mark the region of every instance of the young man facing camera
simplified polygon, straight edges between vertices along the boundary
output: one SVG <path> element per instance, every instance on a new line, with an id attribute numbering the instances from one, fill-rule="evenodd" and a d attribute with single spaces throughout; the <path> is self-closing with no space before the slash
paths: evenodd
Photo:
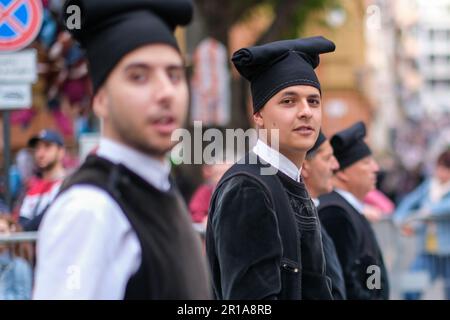
<path id="1" fill-rule="evenodd" d="M 326 276 L 319 221 L 316 210 L 307 192 L 300 175 L 305 154 L 314 144 L 318 136 L 321 124 L 321 96 L 320 85 L 314 70 L 319 65 L 319 54 L 334 51 L 335 47 L 332 42 L 321 37 L 281 41 L 239 50 L 233 56 L 232 60 L 237 69 L 251 84 L 254 113 L 253 118 L 258 129 L 268 130 L 267 138 L 261 133 L 253 151 L 226 172 L 212 197 L 207 228 L 206 241 L 207 252 L 212 272 L 215 297 L 221 299 L 331 299 L 329 280 Z M 273 133 L 278 134 L 279 141 L 272 140 Z"/>

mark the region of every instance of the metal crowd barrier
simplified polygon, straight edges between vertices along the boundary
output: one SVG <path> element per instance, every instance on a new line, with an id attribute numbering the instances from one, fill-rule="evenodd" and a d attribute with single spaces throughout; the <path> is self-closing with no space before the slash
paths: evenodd
<path id="1" fill-rule="evenodd" d="M 15 243 L 32 242 L 36 242 L 37 238 L 37 232 L 20 232 L 16 233 L 12 233 L 8 235 L 2 234 L 0 234 L 0 244 L 10 244 Z"/>
<path id="2" fill-rule="evenodd" d="M 444 294 L 444 280 L 440 278 L 433 282 L 427 272 L 413 272 L 409 269 L 419 253 L 418 241 L 418 237 L 415 235 L 407 237 L 401 234 L 399 227 L 394 224 L 393 220 L 389 217 L 378 222 L 371 224 L 374 230 L 381 249 L 389 276 L 390 284 L 390 299 L 403 299 L 404 293 L 408 291 L 414 291 L 419 290 L 424 292 L 421 299 L 428 300 L 432 299 L 437 300 L 445 299 Z M 417 219 L 418 222 L 423 223 L 431 220 L 423 219 Z M 442 268 L 438 264 L 436 268 Z M 447 234 L 450 236 L 450 229 Z"/>
<path id="3" fill-rule="evenodd" d="M 408 269 L 418 253 L 417 240 L 416 236 L 408 237 L 402 236 L 399 229 L 394 223 L 390 217 L 372 224 L 374 230 L 384 257 L 387 270 L 389 274 L 391 299 L 402 299 L 405 291 L 413 288 L 422 287 L 425 293 L 422 299 L 444 299 L 443 290 L 443 283 L 442 279 L 435 282 L 431 283 L 429 276 L 423 273 L 411 273 Z M 35 261 L 34 252 L 37 236 L 37 232 L 21 232 L 7 235 L 0 234 L 0 245 L 7 245 L 16 251 L 19 249 L 19 255 L 26 258 L 33 265 Z M 205 226 L 202 224 L 193 224 L 194 228 L 203 239 L 205 232 Z M 450 229 L 448 234 L 450 235 Z"/>

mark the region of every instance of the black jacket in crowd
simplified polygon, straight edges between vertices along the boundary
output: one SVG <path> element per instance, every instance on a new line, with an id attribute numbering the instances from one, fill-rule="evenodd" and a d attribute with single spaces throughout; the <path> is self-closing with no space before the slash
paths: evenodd
<path id="1" fill-rule="evenodd" d="M 320 198 L 319 214 L 322 224 L 332 239 L 334 243 L 344 276 L 347 298 L 350 299 L 389 299 L 389 288 L 388 277 L 381 251 L 369 221 L 360 213 L 355 209 L 341 196 L 334 191 Z M 376 281 L 371 276 L 375 275 L 376 271 L 370 266 L 375 266 L 376 269 L 380 271 L 379 287 L 377 288 Z"/>

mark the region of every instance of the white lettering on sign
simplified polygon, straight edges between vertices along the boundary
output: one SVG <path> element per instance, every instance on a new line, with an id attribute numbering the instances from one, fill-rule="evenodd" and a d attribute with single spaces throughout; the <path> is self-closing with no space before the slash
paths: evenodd
<path id="1" fill-rule="evenodd" d="M 36 63 L 36 50 L 32 49 L 13 53 L 0 53 L 0 83 L 5 83 L 9 84 L 16 83 L 32 83 L 36 82 L 37 78 Z"/>

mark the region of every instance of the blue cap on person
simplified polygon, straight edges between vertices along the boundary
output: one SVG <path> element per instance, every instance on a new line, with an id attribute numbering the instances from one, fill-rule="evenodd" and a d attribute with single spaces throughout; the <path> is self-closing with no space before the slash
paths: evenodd
<path id="1" fill-rule="evenodd" d="M 36 135 L 31 138 L 28 142 L 28 146 L 32 148 L 34 148 L 39 141 L 43 141 L 53 143 L 62 146 L 64 145 L 64 141 L 62 137 L 57 131 L 49 129 L 43 129 Z"/>

